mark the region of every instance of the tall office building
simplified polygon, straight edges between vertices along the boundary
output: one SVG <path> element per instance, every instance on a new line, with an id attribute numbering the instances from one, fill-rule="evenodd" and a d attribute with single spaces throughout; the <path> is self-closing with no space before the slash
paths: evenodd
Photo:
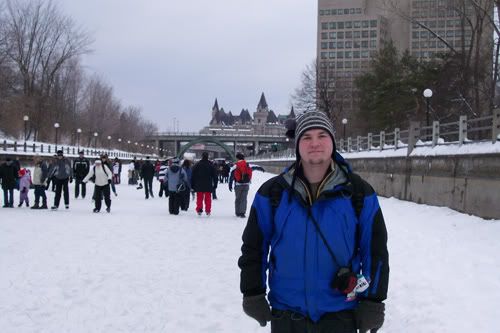
<path id="1" fill-rule="evenodd" d="M 390 38 L 400 52 L 407 50 L 420 59 L 428 59 L 440 52 L 447 52 L 450 45 L 460 51 L 462 47 L 469 47 L 473 30 L 460 19 L 460 10 L 456 8 L 457 0 L 404 0 L 392 1 L 398 8 L 386 5 L 391 1 L 381 0 L 318 0 L 317 58 L 319 82 L 323 87 L 325 83 L 334 95 L 334 106 L 342 117 L 349 117 L 353 111 L 358 111 L 358 99 L 354 79 L 370 67 L 370 61 Z M 491 25 L 486 25 L 481 44 L 484 50 L 492 56 L 486 59 L 492 59 L 493 41 L 493 31 Z M 431 29 L 447 42 L 448 46 L 436 36 L 427 31 L 425 26 Z M 493 18 L 493 1 L 488 11 Z M 464 6 L 463 11 L 471 11 L 472 6 Z M 478 0 L 483 2 L 488 0 Z"/>

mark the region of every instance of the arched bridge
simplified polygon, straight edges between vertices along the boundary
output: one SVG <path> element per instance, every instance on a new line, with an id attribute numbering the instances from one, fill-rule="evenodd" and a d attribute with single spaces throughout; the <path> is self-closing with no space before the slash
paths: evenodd
<path id="1" fill-rule="evenodd" d="M 222 133 L 210 134 L 191 132 L 165 132 L 146 137 L 146 141 L 159 149 L 160 155 L 167 155 L 169 150 L 171 155 L 179 156 L 188 150 L 193 145 L 201 143 L 212 143 L 222 148 L 229 155 L 233 158 L 239 146 L 243 145 L 250 148 L 254 154 L 258 154 L 262 146 L 269 145 L 288 145 L 288 139 L 283 135 L 250 134 L 244 133 Z"/>

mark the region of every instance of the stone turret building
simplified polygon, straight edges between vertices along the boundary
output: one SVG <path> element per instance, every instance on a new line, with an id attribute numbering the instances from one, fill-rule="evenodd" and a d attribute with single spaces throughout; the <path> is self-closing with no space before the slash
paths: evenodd
<path id="1" fill-rule="evenodd" d="M 200 132 L 207 134 L 236 133 L 254 135 L 284 135 L 285 131 L 284 124 L 286 120 L 291 117 L 295 117 L 293 107 L 288 115 L 276 115 L 274 111 L 269 109 L 264 93 L 262 93 L 252 118 L 248 109 L 242 109 L 239 115 L 233 115 L 231 111 L 227 112 L 220 106 L 216 97 L 211 113 L 212 117 L 209 126 L 204 127 Z"/>

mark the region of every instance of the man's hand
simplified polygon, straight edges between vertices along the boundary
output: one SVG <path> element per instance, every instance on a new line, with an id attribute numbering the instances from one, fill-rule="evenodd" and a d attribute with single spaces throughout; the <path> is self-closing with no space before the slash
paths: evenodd
<path id="1" fill-rule="evenodd" d="M 272 319 L 270 307 L 264 293 L 260 295 L 243 297 L 243 309 L 246 314 L 254 319 L 259 322 L 262 327 L 265 327 L 268 321 Z"/>
<path id="2" fill-rule="evenodd" d="M 357 326 L 361 333 L 367 332 L 371 330 L 371 332 L 375 332 L 382 327 L 384 322 L 385 312 L 385 304 L 381 302 L 377 302 L 366 300 L 361 300 L 358 306 L 355 310 L 355 314 Z"/>

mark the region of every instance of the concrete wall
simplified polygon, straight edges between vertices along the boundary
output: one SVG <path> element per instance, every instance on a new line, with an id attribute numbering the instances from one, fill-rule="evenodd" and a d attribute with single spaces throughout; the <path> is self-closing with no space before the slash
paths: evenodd
<path id="1" fill-rule="evenodd" d="M 473 155 L 430 156 L 398 157 L 363 159 L 352 159 L 348 161 L 352 166 L 353 170 L 365 178 L 381 196 L 394 197 L 405 200 L 438 206 L 446 206 L 461 212 L 467 213 L 490 219 L 500 219 L 500 154 L 479 154 Z M 288 161 L 259 162 L 267 171 L 277 173 L 292 162 Z"/>

